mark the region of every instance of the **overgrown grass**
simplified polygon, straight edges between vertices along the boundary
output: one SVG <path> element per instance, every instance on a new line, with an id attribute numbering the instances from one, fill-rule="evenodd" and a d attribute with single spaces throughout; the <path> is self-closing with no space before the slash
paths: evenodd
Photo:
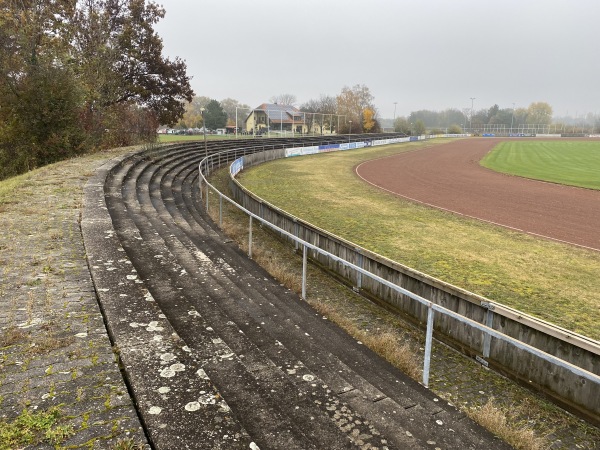
<path id="1" fill-rule="evenodd" d="M 545 440 L 536 436 L 534 431 L 526 425 L 518 425 L 518 423 L 509 421 L 507 418 L 508 414 L 495 405 L 494 398 L 490 398 L 486 404 L 480 407 L 472 407 L 467 410 L 468 415 L 481 425 L 503 439 L 517 449 L 540 450 L 547 448 L 548 444 Z M 519 412 L 521 408 L 517 407 L 511 413 Z"/>
<path id="2" fill-rule="evenodd" d="M 106 160 L 113 156 L 121 155 L 129 151 L 153 148 L 154 144 L 147 144 L 142 146 L 135 146 L 101 151 L 72 158 L 35 169 L 29 172 L 2 180 L 0 180 L 0 213 L 6 210 L 11 205 L 16 204 L 34 195 L 36 189 L 45 189 L 55 194 L 61 194 L 65 197 L 70 196 L 79 188 L 71 184 L 72 180 L 78 178 L 82 180 L 86 179 L 93 174 L 95 162 Z M 19 210 L 24 214 L 37 214 L 38 211 Z M 83 161 L 90 171 L 83 171 L 80 165 Z M 47 174 L 52 174 L 49 179 Z M 61 175 L 56 175 L 57 171 Z"/>
<path id="3" fill-rule="evenodd" d="M 587 188 L 600 189 L 600 141 L 521 141 L 503 142 L 496 147 L 482 159 L 481 165 L 496 171 L 534 179 Z"/>
<path id="4" fill-rule="evenodd" d="M 441 141 L 414 143 L 278 160 L 246 171 L 241 175 L 241 183 L 266 200 L 303 219 L 368 249 L 444 281 L 595 339 L 600 339 L 600 261 L 600 253 L 552 242 L 412 203 L 367 185 L 355 175 L 354 167 L 363 161 L 411 150 Z"/>
<path id="5" fill-rule="evenodd" d="M 0 181 L 0 208 L 3 204 L 14 203 L 14 193 L 16 189 L 29 181 L 31 177 L 31 172 L 25 174 L 9 178 L 5 180 Z"/>
<path id="6" fill-rule="evenodd" d="M 110 449 L 113 450 L 142 450 L 146 447 L 145 446 L 144 444 L 140 442 L 136 442 L 135 440 L 128 438 L 130 439 L 126 439 L 120 440 Z"/>
<path id="7" fill-rule="evenodd" d="M 75 433 L 72 428 L 73 427 L 62 424 L 62 414 L 59 408 L 53 407 L 46 411 L 42 411 L 32 412 L 25 408 L 18 417 L 11 421 L 0 421 L 0 450 L 11 450 L 28 446 L 43 444 L 57 445 Z"/>

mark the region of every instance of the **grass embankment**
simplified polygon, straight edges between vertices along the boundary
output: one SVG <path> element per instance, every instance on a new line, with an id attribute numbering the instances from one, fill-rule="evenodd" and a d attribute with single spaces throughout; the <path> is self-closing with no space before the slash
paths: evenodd
<path id="1" fill-rule="evenodd" d="M 499 172 L 540 180 L 593 189 L 600 189 L 600 141 L 573 141 L 569 142 L 557 141 L 517 141 L 502 143 L 496 147 L 481 161 L 481 165 Z"/>
<path id="2" fill-rule="evenodd" d="M 360 162 L 400 152 L 412 150 L 424 145 L 436 145 L 430 142 L 394 145 L 379 149 L 371 148 L 280 160 L 259 166 L 242 174 L 241 182 L 257 195 L 297 216 L 348 240 L 415 269 L 475 293 L 595 339 L 600 338 L 600 254 L 545 240 L 408 202 L 367 185 L 356 176 L 353 169 Z"/>

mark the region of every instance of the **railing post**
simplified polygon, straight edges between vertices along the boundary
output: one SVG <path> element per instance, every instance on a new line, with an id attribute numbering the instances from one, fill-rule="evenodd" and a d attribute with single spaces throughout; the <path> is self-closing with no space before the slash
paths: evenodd
<path id="1" fill-rule="evenodd" d="M 363 256 L 359 249 L 355 248 L 356 253 L 357 251 L 357 266 L 363 269 Z M 362 273 L 358 271 L 357 270 L 356 291 L 360 291 L 362 287 Z"/>
<path id="2" fill-rule="evenodd" d="M 433 326 L 434 316 L 433 303 L 430 302 L 428 306 L 427 326 L 426 333 L 425 355 L 424 359 L 423 380 L 423 384 L 425 387 L 429 387 L 429 376 L 431 359 L 431 355 L 433 334 Z"/>
<path id="3" fill-rule="evenodd" d="M 219 191 L 219 226 L 222 230 L 222 225 L 223 207 L 223 197 L 221 193 Z"/>
<path id="4" fill-rule="evenodd" d="M 302 299 L 306 301 L 306 291 L 307 269 L 307 246 L 303 244 L 303 254 L 302 285 Z"/>
<path id="5" fill-rule="evenodd" d="M 248 254 L 249 258 L 252 258 L 252 216 L 249 216 L 249 230 L 248 249 Z"/>
<path id="6" fill-rule="evenodd" d="M 207 182 L 206 187 L 206 207 L 207 215 L 209 212 L 209 186 Z"/>

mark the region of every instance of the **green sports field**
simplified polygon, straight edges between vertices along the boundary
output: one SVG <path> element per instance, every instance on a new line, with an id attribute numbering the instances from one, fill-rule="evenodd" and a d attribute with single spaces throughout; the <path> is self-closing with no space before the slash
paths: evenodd
<path id="1" fill-rule="evenodd" d="M 241 183 L 266 200 L 301 218 L 348 240 L 415 269 L 455 285 L 595 339 L 600 339 L 600 253 L 549 241 L 409 202 L 368 185 L 356 176 L 353 167 L 364 161 L 435 144 L 429 141 L 284 159 L 261 165 L 243 172 Z"/>
<path id="2" fill-rule="evenodd" d="M 501 143 L 496 147 L 481 161 L 481 165 L 495 171 L 540 180 L 593 189 L 600 189 L 600 141 L 514 141 Z"/>

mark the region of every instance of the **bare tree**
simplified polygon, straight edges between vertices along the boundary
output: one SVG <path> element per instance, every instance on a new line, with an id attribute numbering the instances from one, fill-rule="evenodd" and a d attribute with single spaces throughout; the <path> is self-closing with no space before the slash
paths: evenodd
<path id="1" fill-rule="evenodd" d="M 269 102 L 277 104 L 292 106 L 296 104 L 297 103 L 297 99 L 295 95 L 291 94 L 280 94 L 271 97 Z"/>
<path id="2" fill-rule="evenodd" d="M 315 125 L 318 125 L 318 129 L 322 132 L 322 128 L 330 129 L 330 130 L 335 131 L 337 124 L 336 115 L 337 117 L 337 101 L 336 97 L 321 95 L 319 99 L 312 99 L 301 105 L 300 110 L 306 113 L 306 123 L 309 130 L 314 130 Z"/>

